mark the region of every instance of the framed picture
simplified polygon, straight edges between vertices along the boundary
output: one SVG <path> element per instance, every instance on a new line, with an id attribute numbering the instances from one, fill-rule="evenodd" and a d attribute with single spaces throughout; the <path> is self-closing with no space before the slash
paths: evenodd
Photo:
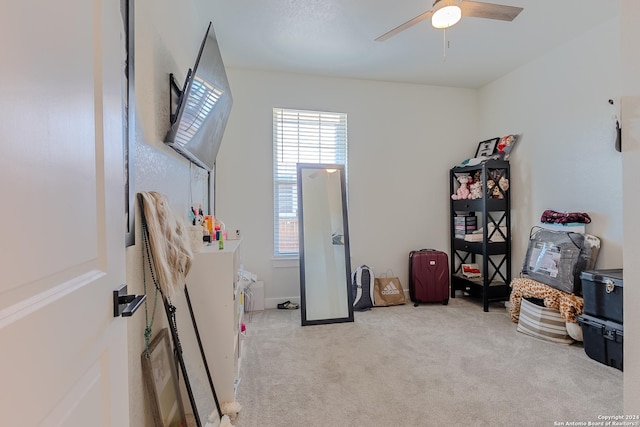
<path id="1" fill-rule="evenodd" d="M 151 342 L 148 349 L 143 352 L 141 356 L 144 381 L 147 389 L 154 425 L 158 427 L 186 427 L 187 424 L 181 397 L 171 348 L 167 328 L 163 328 Z"/>
<path id="2" fill-rule="evenodd" d="M 500 138 L 496 137 L 479 143 L 475 156 L 475 158 L 482 157 L 489 157 L 494 154 L 497 144 Z"/>

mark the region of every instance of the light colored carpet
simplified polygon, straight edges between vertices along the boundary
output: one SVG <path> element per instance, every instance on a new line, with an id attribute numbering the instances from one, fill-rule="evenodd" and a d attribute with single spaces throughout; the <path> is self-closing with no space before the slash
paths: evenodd
<path id="1" fill-rule="evenodd" d="M 582 343 L 568 345 L 549 343 L 517 332 L 502 304 L 492 304 L 488 313 L 483 312 L 481 304 L 472 299 L 457 297 L 446 306 L 440 305 L 378 307 L 366 312 L 355 312 L 355 323 L 300 327 L 300 310 L 269 310 L 253 313 L 244 345 L 237 401 L 244 407 L 233 425 L 237 427 L 314 426 L 374 427 L 399 426 L 553 426 L 555 422 L 580 421 L 598 421 L 598 415 L 623 414 L 623 373 L 592 360 L 585 354 Z"/>

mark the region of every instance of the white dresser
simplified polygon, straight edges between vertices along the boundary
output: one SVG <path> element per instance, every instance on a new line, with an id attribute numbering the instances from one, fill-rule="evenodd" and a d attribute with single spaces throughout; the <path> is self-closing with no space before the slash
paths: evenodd
<path id="1" fill-rule="evenodd" d="M 239 380 L 242 341 L 241 326 L 243 322 L 243 292 L 244 288 L 240 272 L 242 264 L 241 255 L 241 240 L 224 240 L 224 249 L 220 250 L 217 243 L 203 247 L 202 251 L 195 254 L 193 264 L 187 278 L 187 284 L 195 318 L 219 403 L 235 401 L 235 388 Z"/>

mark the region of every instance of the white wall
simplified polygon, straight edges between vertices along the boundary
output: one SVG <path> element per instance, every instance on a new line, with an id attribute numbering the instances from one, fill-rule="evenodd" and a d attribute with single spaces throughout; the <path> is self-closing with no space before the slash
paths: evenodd
<path id="1" fill-rule="evenodd" d="M 198 202 L 205 199 L 207 190 L 206 184 L 207 174 L 201 169 L 192 165 L 162 142 L 169 127 L 169 73 L 175 73 L 181 85 L 189 68 L 193 66 L 201 42 L 210 18 L 194 0 L 180 2 L 139 0 L 135 2 L 135 65 L 136 135 L 133 143 L 134 161 L 133 179 L 134 191 L 157 191 L 167 196 L 175 214 L 187 216 L 187 210 L 192 201 Z M 129 353 L 130 422 L 132 426 L 153 426 L 142 378 L 140 357 L 145 347 L 144 332 L 147 317 L 142 306 L 136 314 L 127 320 Z M 153 337 L 167 322 L 161 298 L 153 317 L 154 286 L 149 274 L 143 275 L 142 240 L 139 214 L 136 210 L 136 245 L 127 248 L 127 281 L 129 293 L 143 294 L 145 280 L 148 299 L 148 321 L 153 320 Z"/>
<path id="2" fill-rule="evenodd" d="M 593 220 L 586 231 L 601 238 L 602 246 L 596 268 L 622 268 L 623 229 L 622 224 L 622 155 L 614 150 L 616 106 L 608 104 L 609 98 L 619 103 L 620 89 L 620 60 L 619 21 L 614 19 L 596 28 L 536 60 L 480 89 L 480 137 L 490 137 L 512 132 L 522 135 L 514 147 L 511 158 L 513 255 L 514 267 L 519 268 L 524 258 L 530 228 L 540 222 L 540 216 L 545 209 L 573 212 L 587 212 Z"/>
<path id="3" fill-rule="evenodd" d="M 299 299 L 299 274 L 296 259 L 283 268 L 273 262 L 272 109 L 276 107 L 344 112 L 348 113 L 348 202 L 352 268 L 365 263 L 381 274 L 391 269 L 407 287 L 408 257 L 410 250 L 429 247 L 448 251 L 449 168 L 475 153 L 477 145 L 477 93 L 473 90 L 319 77 L 231 68 L 228 72 L 234 104 L 218 159 L 216 179 L 216 215 L 225 222 L 227 229 L 240 229 L 244 240 L 244 267 L 264 280 L 266 305 L 273 308 L 278 301 Z"/>
<path id="4" fill-rule="evenodd" d="M 640 313 L 637 309 L 637 305 L 640 300 L 640 287 L 637 282 L 640 275 L 640 249 L 638 243 L 640 239 L 640 228 L 637 223 L 637 214 L 640 210 L 640 205 L 636 183 L 640 180 L 640 97 L 640 47 L 637 42 L 640 37 L 640 29 L 637 24 L 640 19 L 640 3 L 635 0 L 623 0 L 621 17 L 622 51 L 622 89 L 623 161 L 624 227 L 625 232 L 624 249 L 624 358 L 624 408 L 626 414 L 640 414 L 640 341 Z"/>
<path id="5" fill-rule="evenodd" d="M 640 414 L 640 315 L 636 308 L 640 295 L 637 279 L 640 274 L 638 242 L 640 238 L 640 228 L 637 224 L 637 213 L 640 209 L 636 182 L 640 179 L 640 52 L 637 44 L 640 34 L 637 23 L 640 18 L 640 4 L 635 0 L 623 0 L 621 18 L 607 22 L 567 44 L 488 85 L 480 91 L 480 127 L 483 135 L 489 136 L 505 131 L 524 134 L 513 151 L 512 164 L 514 230 L 521 230 L 514 234 L 514 260 L 523 259 L 526 248 L 526 229 L 537 222 L 544 209 L 588 212 L 594 221 L 586 230 L 602 239 L 602 249 L 597 268 L 624 268 L 624 414 Z M 624 154 L 616 152 L 613 145 L 616 114 L 622 117 Z M 614 107 L 608 104 L 609 99 L 614 99 Z"/>

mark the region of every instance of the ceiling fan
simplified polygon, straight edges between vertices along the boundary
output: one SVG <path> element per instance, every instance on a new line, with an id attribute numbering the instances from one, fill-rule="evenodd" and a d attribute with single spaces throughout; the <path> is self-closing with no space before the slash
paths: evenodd
<path id="1" fill-rule="evenodd" d="M 435 0 L 432 9 L 425 12 L 415 17 L 382 35 L 375 39 L 375 41 L 383 41 L 393 36 L 432 16 L 432 25 L 437 28 L 448 28 L 458 22 L 462 16 L 508 21 L 513 21 L 524 8 L 519 7 L 466 0 Z M 445 20 L 438 23 L 438 18 L 442 18 Z"/>

